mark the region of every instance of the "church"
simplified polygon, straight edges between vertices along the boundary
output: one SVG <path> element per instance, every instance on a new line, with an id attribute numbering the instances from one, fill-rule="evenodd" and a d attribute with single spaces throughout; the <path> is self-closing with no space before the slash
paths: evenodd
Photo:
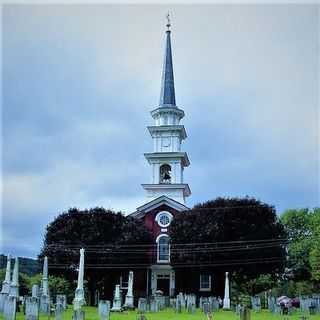
<path id="1" fill-rule="evenodd" d="M 186 198 L 191 195 L 190 187 L 184 180 L 184 169 L 190 165 L 187 153 L 183 151 L 182 143 L 187 137 L 185 128 L 181 121 L 184 117 L 184 111 L 176 105 L 173 67 L 171 41 L 170 21 L 168 16 L 167 30 L 165 36 L 165 47 L 159 105 L 151 113 L 153 120 L 153 125 L 147 127 L 153 142 L 153 151 L 143 154 L 150 167 L 150 182 L 141 185 L 145 191 L 147 202 L 136 209 L 130 216 L 141 221 L 152 234 L 155 248 L 148 270 L 135 271 L 135 278 L 134 289 L 138 296 L 149 296 L 161 290 L 164 296 L 174 296 L 181 292 L 191 292 L 200 296 L 213 295 L 212 276 L 209 272 L 203 274 L 191 269 L 187 275 L 176 270 L 170 265 L 170 240 L 169 235 L 170 225 L 176 213 L 190 209 L 186 205 Z"/>

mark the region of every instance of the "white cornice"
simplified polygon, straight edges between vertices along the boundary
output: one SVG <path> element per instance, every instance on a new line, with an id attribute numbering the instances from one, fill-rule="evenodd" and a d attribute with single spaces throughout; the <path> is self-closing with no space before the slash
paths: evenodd
<path id="1" fill-rule="evenodd" d="M 187 197 L 191 195 L 191 191 L 188 184 L 179 184 L 173 183 L 171 184 L 142 184 L 142 187 L 146 190 L 159 190 L 163 192 L 168 191 L 177 190 L 182 190 L 185 197 Z"/>
<path id="2" fill-rule="evenodd" d="M 155 152 L 151 153 L 144 153 L 145 158 L 148 160 L 149 164 L 151 163 L 151 160 L 166 159 L 164 160 L 175 159 L 181 159 L 182 163 L 184 167 L 188 167 L 190 165 L 190 161 L 189 160 L 186 152 Z"/>
<path id="3" fill-rule="evenodd" d="M 182 125 L 162 125 L 158 126 L 149 126 L 147 127 L 152 137 L 153 137 L 154 133 L 165 132 L 179 132 L 179 135 L 180 133 L 182 139 L 186 139 L 187 137 L 186 131 L 184 126 Z"/>
<path id="4" fill-rule="evenodd" d="M 165 107 L 167 106 L 161 106 L 151 111 L 151 114 L 153 118 L 160 114 L 174 114 L 178 115 L 178 116 L 180 120 L 185 116 L 184 111 L 175 106 L 171 106 Z"/>
<path id="5" fill-rule="evenodd" d="M 178 211 L 185 211 L 190 209 L 186 206 L 177 201 L 170 198 L 164 195 L 163 195 L 137 208 L 137 210 L 129 215 L 129 216 L 139 218 L 143 217 L 146 213 L 164 204 Z"/>

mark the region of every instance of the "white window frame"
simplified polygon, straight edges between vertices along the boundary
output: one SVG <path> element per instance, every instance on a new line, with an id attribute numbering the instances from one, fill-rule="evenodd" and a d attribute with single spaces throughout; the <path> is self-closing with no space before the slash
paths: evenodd
<path id="1" fill-rule="evenodd" d="M 169 241 L 170 240 L 169 236 L 166 234 L 161 234 L 157 237 L 156 241 L 157 245 L 157 262 L 160 263 L 170 263 L 170 242 L 168 242 L 168 259 L 166 260 L 162 260 L 158 259 L 160 258 L 160 239 L 164 237 L 167 237 Z"/>
<path id="2" fill-rule="evenodd" d="M 171 213 L 167 211 L 161 211 L 156 215 L 155 220 L 161 228 L 166 228 L 171 224 L 173 217 Z M 170 221 L 166 224 L 162 224 L 160 221 L 160 219 L 161 215 L 165 215 L 164 214 L 168 216 L 169 220 Z"/>
<path id="3" fill-rule="evenodd" d="M 199 284 L 199 289 L 200 287 L 199 291 L 211 291 L 211 275 L 206 273 L 202 274 L 200 274 L 199 281 L 200 279 Z M 202 287 L 202 277 L 204 276 L 208 276 L 209 278 L 209 286 L 207 287 Z"/>

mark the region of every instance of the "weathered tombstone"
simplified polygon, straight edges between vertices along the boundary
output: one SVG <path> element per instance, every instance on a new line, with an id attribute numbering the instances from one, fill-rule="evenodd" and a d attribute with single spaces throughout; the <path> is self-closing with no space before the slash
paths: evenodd
<path id="1" fill-rule="evenodd" d="M 56 304 L 60 304 L 62 305 L 64 310 L 68 309 L 67 308 L 67 300 L 66 295 L 62 295 L 60 294 L 56 296 Z"/>
<path id="2" fill-rule="evenodd" d="M 62 303 L 57 303 L 55 307 L 55 320 L 62 320 L 62 316 L 65 309 L 64 308 Z"/>
<path id="3" fill-rule="evenodd" d="M 195 313 L 196 309 L 196 296 L 191 294 L 187 296 L 187 309 L 188 313 Z"/>
<path id="4" fill-rule="evenodd" d="M 240 320 L 250 320 L 251 316 L 250 313 L 250 309 L 246 306 L 242 306 L 244 307 L 240 308 Z"/>
<path id="5" fill-rule="evenodd" d="M 225 275 L 225 287 L 224 296 L 223 305 L 223 309 L 228 309 L 226 310 L 230 309 L 230 298 L 229 281 L 228 272 L 226 272 Z"/>
<path id="6" fill-rule="evenodd" d="M 125 302 L 124 307 L 127 309 L 134 309 L 134 305 L 133 288 L 133 278 L 134 276 L 133 271 L 129 271 L 128 284 L 128 290 L 125 298 Z"/>
<path id="7" fill-rule="evenodd" d="M 255 297 L 251 297 L 251 301 L 252 309 L 255 311 L 260 312 L 261 310 L 261 300 L 259 296 L 253 296 Z"/>
<path id="8" fill-rule="evenodd" d="M 38 320 L 39 318 L 39 299 L 36 297 L 26 297 L 25 302 L 25 319 L 28 320 Z"/>
<path id="9" fill-rule="evenodd" d="M 176 299 L 176 301 L 175 312 L 180 313 L 181 313 L 182 310 L 182 306 L 181 301 L 179 297 L 179 294 Z"/>
<path id="10" fill-rule="evenodd" d="M 43 269 L 41 287 L 40 306 L 40 312 L 46 314 L 50 314 L 50 298 L 49 294 L 48 275 L 48 258 L 46 257 L 44 258 Z"/>
<path id="11" fill-rule="evenodd" d="M 75 311 L 80 311 L 83 305 L 85 305 L 84 288 L 83 284 L 84 272 L 84 250 L 82 247 L 80 250 L 80 258 L 79 265 L 78 278 L 77 287 L 75 291 L 75 296 L 73 302 L 73 306 Z M 82 317 L 81 311 L 76 313 L 74 313 L 74 317 Z"/>
<path id="12" fill-rule="evenodd" d="M 147 300 L 144 298 L 139 298 L 138 303 L 138 311 L 144 313 L 147 311 Z"/>
<path id="13" fill-rule="evenodd" d="M 79 309 L 75 310 L 73 312 L 72 320 L 85 320 L 85 314 L 83 310 Z"/>
<path id="14" fill-rule="evenodd" d="M 158 312 L 159 310 L 159 305 L 158 301 L 154 298 L 152 298 L 150 302 L 150 311 L 153 312 Z"/>
<path id="15" fill-rule="evenodd" d="M 118 312 L 122 311 L 121 302 L 121 296 L 120 289 L 120 285 L 116 285 L 115 288 L 113 302 L 111 310 L 113 312 Z"/>
<path id="16" fill-rule="evenodd" d="M 9 296 L 14 297 L 17 299 L 19 298 L 19 261 L 17 257 L 15 259 L 14 269 L 13 271 L 12 280 L 10 284 L 9 295 Z"/>
<path id="17" fill-rule="evenodd" d="M 4 319 L 7 320 L 15 320 L 16 318 L 16 310 L 17 298 L 13 296 L 8 296 L 5 301 L 4 310 Z"/>
<path id="18" fill-rule="evenodd" d="M 7 261 L 5 277 L 4 281 L 2 283 L 2 288 L 0 294 L 0 313 L 3 313 L 4 309 L 4 306 L 6 299 L 8 296 L 10 290 L 11 274 L 11 257 L 9 254 L 7 257 Z"/>
<path id="19" fill-rule="evenodd" d="M 36 284 L 35 283 L 32 287 L 32 297 L 37 298 L 39 297 L 39 286 Z"/>
<path id="20" fill-rule="evenodd" d="M 211 313 L 210 305 L 209 302 L 204 302 L 202 306 L 202 309 L 203 311 L 206 315 Z"/>
<path id="21" fill-rule="evenodd" d="M 110 301 L 105 300 L 101 300 L 99 301 L 98 310 L 100 320 L 109 320 L 110 316 Z"/>

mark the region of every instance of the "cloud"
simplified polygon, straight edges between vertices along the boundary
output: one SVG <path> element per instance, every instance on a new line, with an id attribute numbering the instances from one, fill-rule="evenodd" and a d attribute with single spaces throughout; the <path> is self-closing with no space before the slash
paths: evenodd
<path id="1" fill-rule="evenodd" d="M 166 6 L 94 5 L 4 5 L 3 10 L 3 249 L 35 256 L 39 251 L 45 226 L 60 212 L 73 206 L 84 208 L 100 205 L 129 213 L 144 202 L 144 191 L 139 184 L 149 182 L 151 171 L 142 154 L 152 150 L 152 141 L 145 127 L 153 123 L 149 112 L 157 105 L 160 89 L 160 75 L 162 67 Z M 279 213 L 289 207 L 315 206 L 319 204 L 319 169 L 318 148 L 319 142 L 318 85 L 318 5 L 171 5 L 172 19 L 172 40 L 177 104 L 187 113 L 184 122 L 188 135 L 183 147 L 188 153 L 192 165 L 185 170 L 185 181 L 189 183 L 193 194 L 188 201 L 188 205 L 220 196 L 253 196 L 275 205 Z"/>

